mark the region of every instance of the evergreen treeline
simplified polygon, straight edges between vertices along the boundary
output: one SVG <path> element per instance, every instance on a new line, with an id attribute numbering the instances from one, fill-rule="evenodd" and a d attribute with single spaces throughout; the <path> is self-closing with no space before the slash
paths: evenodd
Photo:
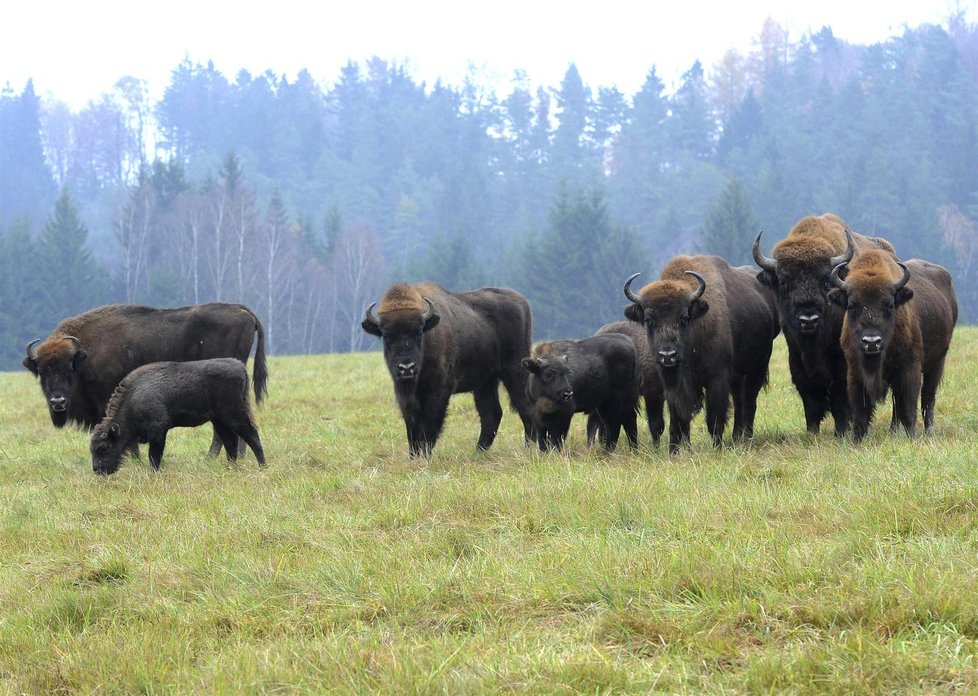
<path id="1" fill-rule="evenodd" d="M 46 335 L 61 318 L 104 302 L 139 302 L 165 307 L 214 300 L 245 302 L 264 318 L 274 353 L 359 350 L 373 345 L 358 327 L 365 307 L 392 281 L 431 278 L 454 290 L 489 284 L 514 287 L 528 295 L 534 308 L 535 337 L 580 337 L 621 316 L 621 282 L 633 271 L 651 279 L 667 258 L 682 252 L 718 253 L 735 263 L 748 263 L 752 238 L 763 227 L 770 245 L 804 214 L 836 211 L 858 232 L 889 238 L 902 258 L 920 256 L 946 264 L 954 273 L 965 322 L 978 315 L 978 29 L 953 16 L 945 27 L 923 26 L 871 47 L 846 43 L 826 28 L 793 42 L 773 20 L 765 23 L 749 56 L 732 51 L 708 71 L 696 62 L 670 92 L 652 67 L 636 95 L 587 85 L 573 64 L 556 87 L 532 89 L 520 73 L 503 98 L 473 77 L 460 87 L 418 83 L 402 67 L 377 59 L 347 65 L 329 86 L 302 72 L 292 82 L 274 73 L 225 75 L 208 65 L 185 61 L 176 67 L 161 101 L 153 103 L 139 79 L 123 77 L 113 91 L 79 111 L 39 100 L 32 85 L 0 93 L 0 369 L 15 369 L 28 340 Z"/>

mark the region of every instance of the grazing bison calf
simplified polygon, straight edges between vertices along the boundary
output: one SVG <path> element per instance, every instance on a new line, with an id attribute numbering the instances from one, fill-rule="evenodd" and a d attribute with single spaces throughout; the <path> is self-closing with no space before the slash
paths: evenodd
<path id="1" fill-rule="evenodd" d="M 644 324 L 650 349 L 656 360 L 670 414 L 669 451 L 675 454 L 683 444 L 689 444 L 690 422 L 705 400 L 707 427 L 716 448 L 721 446 L 731 392 L 734 398 L 734 440 L 752 437 L 757 395 L 766 382 L 773 340 L 780 333 L 773 294 L 762 287 L 749 267 L 732 268 L 723 258 L 713 256 L 678 256 L 662 269 L 659 280 L 649 283 L 636 294 L 629 287 L 638 274 L 631 276 L 624 285 L 625 296 L 633 303 L 625 309 L 626 318 Z"/>
<path id="2" fill-rule="evenodd" d="M 848 366 L 848 389 L 853 428 L 853 438 L 857 443 L 866 435 L 876 404 L 883 400 L 889 388 L 893 390 L 893 413 L 891 432 L 901 423 L 910 437 L 915 437 L 917 401 L 919 397 L 926 433 L 931 434 L 934 428 L 934 404 L 958 312 L 955 293 L 949 272 L 941 266 L 915 259 L 900 263 L 884 251 L 865 251 L 850 263 L 837 265 L 830 276 L 835 287 L 829 294 L 830 300 L 845 308 L 841 339 Z M 849 271 L 844 280 L 840 276 L 847 267 Z"/>
<path id="3" fill-rule="evenodd" d="M 237 437 L 242 438 L 253 451 L 260 465 L 265 465 L 265 458 L 259 435 L 251 415 L 248 393 L 248 377 L 243 363 L 233 357 L 185 362 L 158 362 L 139 367 L 124 378 L 111 396 L 104 419 L 93 429 L 90 444 L 94 471 L 99 474 L 112 474 L 119 468 L 121 456 L 137 442 L 149 443 L 149 457 L 152 468 L 158 471 L 164 449 L 167 432 L 173 427 L 194 427 L 210 421 L 224 446 L 229 460 L 235 460 L 238 454 Z"/>
<path id="4" fill-rule="evenodd" d="M 664 428 L 663 410 L 665 399 L 662 385 L 655 358 L 651 352 L 645 330 L 641 324 L 631 321 L 624 320 L 607 324 L 599 328 L 595 335 L 622 334 L 631 338 L 636 352 L 637 373 L 639 392 L 644 401 L 649 432 L 654 444 L 658 447 Z M 593 442 L 594 433 L 599 426 L 599 422 L 596 416 L 588 418 L 588 436 L 589 444 Z"/>
<path id="5" fill-rule="evenodd" d="M 530 374 L 527 384 L 527 393 L 533 405 L 533 417 L 540 450 L 560 449 L 565 439 L 574 413 L 581 412 L 596 415 L 600 422 L 602 444 L 609 450 L 615 449 L 622 426 L 632 448 L 637 446 L 637 417 L 638 385 L 634 344 L 629 337 L 614 332 L 577 341 L 563 340 L 538 345 L 532 357 L 524 358 L 522 364 Z M 588 445 L 592 444 L 590 431 Z"/>
<path id="6" fill-rule="evenodd" d="M 394 385 L 395 396 L 406 426 L 410 456 L 429 456 L 442 429 L 451 395 L 472 391 L 481 423 L 478 449 L 488 449 L 494 441 L 502 416 L 498 393 L 500 380 L 509 394 L 511 403 L 522 419 L 527 441 L 532 435 L 531 413 L 526 394 L 526 374 L 519 361 L 529 354 L 531 343 L 531 312 L 526 298 L 510 289 L 486 288 L 468 292 L 448 292 L 432 282 L 413 285 L 397 284 L 387 290 L 374 317 L 372 303 L 367 309 L 361 328 L 382 339 L 384 357 Z"/>

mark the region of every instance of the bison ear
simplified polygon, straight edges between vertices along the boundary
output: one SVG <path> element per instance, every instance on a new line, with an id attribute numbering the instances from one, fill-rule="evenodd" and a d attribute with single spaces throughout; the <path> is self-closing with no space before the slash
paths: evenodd
<path id="1" fill-rule="evenodd" d="M 848 301 L 846 294 L 840 288 L 831 288 L 827 294 L 827 299 L 832 303 L 844 308 L 846 308 Z"/>
<path id="2" fill-rule="evenodd" d="M 640 323 L 644 323 L 644 310 L 642 306 L 635 303 L 632 303 L 624 308 L 624 314 L 626 318 L 632 321 Z"/>
<path id="3" fill-rule="evenodd" d="M 902 287 L 895 294 L 894 300 L 895 306 L 899 306 L 913 298 L 914 294 L 913 290 L 907 287 Z"/>
<path id="4" fill-rule="evenodd" d="M 76 366 L 87 359 L 87 352 L 83 350 L 79 350 L 73 354 L 73 364 Z"/>
<path id="5" fill-rule="evenodd" d="M 521 365 L 529 372 L 533 374 L 539 374 L 541 369 L 539 361 L 533 358 L 526 357 L 521 360 Z"/>
<path id="6" fill-rule="evenodd" d="M 777 278 L 775 273 L 767 270 L 760 270 L 756 276 L 758 281 L 763 285 L 771 289 L 777 289 Z"/>
<path id="7" fill-rule="evenodd" d="M 109 428 L 107 434 L 110 439 L 114 440 L 118 440 L 121 434 L 121 429 L 118 423 L 113 422 Z"/>
<path id="8" fill-rule="evenodd" d="M 361 323 L 363 330 L 367 333 L 378 337 L 382 337 L 382 333 L 378 323 L 365 319 Z"/>
<path id="9" fill-rule="evenodd" d="M 426 332 L 430 330 L 439 324 L 440 320 L 440 316 L 436 313 L 432 313 L 432 314 L 425 322 L 423 327 L 423 331 Z"/>
<path id="10" fill-rule="evenodd" d="M 27 369 L 36 377 L 38 376 L 37 361 L 30 357 L 25 357 L 22 361 L 23 366 Z"/>
<path id="11" fill-rule="evenodd" d="M 709 306 L 708 302 L 700 299 L 697 299 L 690 303 L 689 310 L 689 319 L 693 320 L 705 314 L 709 310 Z"/>

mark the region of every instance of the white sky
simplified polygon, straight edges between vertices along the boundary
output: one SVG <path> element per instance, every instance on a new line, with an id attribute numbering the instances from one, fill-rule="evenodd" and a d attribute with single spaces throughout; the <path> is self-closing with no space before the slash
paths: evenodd
<path id="1" fill-rule="evenodd" d="M 278 0 L 271 2 L 208 0 L 16 0 L 0 8 L 0 87 L 8 83 L 19 94 L 30 76 L 39 95 L 50 94 L 77 109 L 109 89 L 126 74 L 149 81 L 152 94 L 158 98 L 172 71 L 185 56 L 202 63 L 210 59 L 231 82 L 241 67 L 257 74 L 268 69 L 291 78 L 303 67 L 318 81 L 332 84 L 349 58 L 362 62 L 371 56 L 404 62 L 415 79 L 460 84 L 471 64 L 506 88 L 516 68 L 524 69 L 533 85 L 557 86 L 571 61 L 576 64 L 585 83 L 593 87 L 615 85 L 628 96 L 636 93 L 653 64 L 668 87 L 699 57 L 708 71 L 729 47 L 747 51 L 768 15 L 783 25 L 791 40 L 829 24 L 838 38 L 855 43 L 873 43 L 923 23 L 942 23 L 955 8 L 965 11 L 970 22 L 978 21 L 978 0 L 727 0 L 723 1 L 669 0 L 492 0 L 477 2 L 462 0 Z"/>

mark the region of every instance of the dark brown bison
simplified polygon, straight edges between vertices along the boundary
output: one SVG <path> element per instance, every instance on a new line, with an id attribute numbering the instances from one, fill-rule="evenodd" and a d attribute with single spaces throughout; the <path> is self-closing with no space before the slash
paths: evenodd
<path id="1" fill-rule="evenodd" d="M 533 407 L 533 419 L 540 450 L 561 449 L 575 411 L 593 415 L 598 419 L 603 447 L 610 451 L 614 449 L 623 428 L 631 447 L 637 447 L 637 428 L 638 382 L 635 349 L 630 337 L 618 333 L 610 333 L 577 341 L 561 340 L 544 343 L 537 346 L 532 357 L 524 358 L 522 364 L 529 373 L 527 392 Z M 588 444 L 592 445 L 594 431 L 589 427 Z"/>
<path id="2" fill-rule="evenodd" d="M 721 445 L 732 392 L 734 399 L 734 441 L 752 437 L 757 395 L 766 382 L 773 341 L 779 330 L 773 295 L 759 284 L 752 269 L 745 267 L 733 268 L 722 258 L 714 256 L 680 256 L 673 259 L 663 268 L 659 280 L 649 283 L 636 294 L 629 287 L 638 274 L 631 276 L 624 285 L 625 296 L 633 303 L 624 310 L 627 319 L 644 324 L 650 349 L 656 360 L 670 414 L 669 453 L 676 453 L 682 445 L 689 443 L 690 422 L 705 400 L 707 427 L 716 448 Z"/>
<path id="3" fill-rule="evenodd" d="M 881 249 L 895 255 L 893 247 L 884 239 L 867 237 L 851 232 L 840 218 L 832 214 L 807 216 L 798 221 L 786 236 L 772 248 L 773 258 L 765 257 L 760 250 L 760 233 L 753 243 L 753 258 L 761 269 L 757 279 L 776 292 L 781 325 L 788 346 L 789 368 L 793 382 L 802 399 L 808 432 L 818 433 L 822 419 L 830 410 L 833 416 L 836 436 L 842 437 L 848 428 L 849 410 L 846 381 L 846 362 L 840 344 L 843 317 L 840 309 L 826 300 L 831 285 L 830 274 L 835 266 L 849 261 L 864 250 Z"/>
<path id="4" fill-rule="evenodd" d="M 509 394 L 511 403 L 522 419 L 527 440 L 532 436 L 531 410 L 526 395 L 526 374 L 519 362 L 529 354 L 531 343 L 531 312 L 526 298 L 510 289 L 486 288 L 468 292 L 449 292 L 434 283 L 425 282 L 414 285 L 397 284 L 387 290 L 375 315 L 371 304 L 361 325 L 365 331 L 382 339 L 384 357 L 394 385 L 395 396 L 406 425 L 410 456 L 429 456 L 442 429 L 451 394 L 472 392 L 481 423 L 478 447 L 486 450 L 493 442 L 502 417 L 498 388 L 501 381 Z"/>
<path id="5" fill-rule="evenodd" d="M 917 404 L 919 397 L 926 433 L 933 433 L 935 398 L 958 313 L 955 293 L 949 271 L 941 266 L 915 259 L 900 264 L 889 252 L 868 250 L 860 254 L 850 264 L 844 281 L 841 277 L 847 264 L 841 264 L 832 271 L 831 280 L 836 287 L 829 292 L 829 299 L 845 309 L 841 343 L 848 365 L 848 391 L 851 409 L 854 440 L 858 442 L 865 436 L 876 404 L 884 399 L 889 388 L 893 390 L 892 432 L 900 422 L 910 437 L 915 437 Z"/>
<path id="6" fill-rule="evenodd" d="M 607 324 L 599 328 L 595 335 L 599 336 L 611 333 L 623 334 L 631 338 L 635 348 L 639 393 L 644 400 L 646 417 L 650 435 L 655 446 L 658 446 L 665 426 L 663 414 L 665 399 L 662 383 L 658 373 L 657 363 L 651 351 L 645 329 L 640 323 L 624 320 Z M 588 421 L 589 443 L 593 441 L 599 422 L 596 416 Z"/>
<path id="7" fill-rule="evenodd" d="M 39 378 L 53 424 L 59 428 L 68 423 L 91 429 L 104 417 L 110 396 L 122 379 L 135 368 L 151 362 L 196 360 L 219 357 L 234 357 L 246 363 L 257 334 L 253 374 L 255 399 L 260 404 L 268 387 L 263 325 L 247 307 L 237 304 L 211 303 L 174 309 L 159 309 L 136 305 L 107 305 L 61 321 L 48 339 L 30 341 L 22 364 Z M 220 451 L 221 440 L 215 432 L 210 454 Z"/>
<path id="8" fill-rule="evenodd" d="M 251 447 L 259 464 L 264 466 L 265 458 L 259 435 L 251 414 L 248 391 L 248 376 L 243 362 L 233 358 L 219 358 L 205 360 L 181 362 L 158 362 L 142 366 L 129 373 L 116 388 L 109 402 L 105 417 L 92 431 L 90 449 L 95 473 L 106 475 L 118 470 L 122 456 L 137 443 L 149 443 L 149 460 L 154 471 L 159 470 L 168 431 L 175 427 L 194 427 L 210 421 L 225 448 L 229 462 L 235 460 L 238 454 L 238 437 Z"/>

